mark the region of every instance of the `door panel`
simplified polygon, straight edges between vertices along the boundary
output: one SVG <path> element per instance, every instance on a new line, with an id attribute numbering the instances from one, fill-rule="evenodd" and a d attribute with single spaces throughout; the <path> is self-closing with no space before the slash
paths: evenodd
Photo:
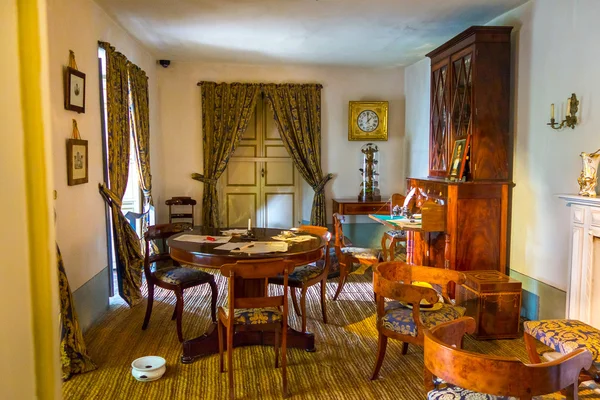
<path id="1" fill-rule="evenodd" d="M 295 197 L 294 193 L 272 193 L 266 192 L 265 195 L 264 202 L 266 210 L 265 220 L 266 226 L 273 228 L 288 228 L 294 226 L 294 221 L 295 209 L 294 205 L 295 201 Z"/>
<path id="2" fill-rule="evenodd" d="M 247 222 L 250 217 L 253 221 L 257 221 L 257 202 L 258 204 L 257 194 L 253 193 L 228 193 L 227 196 L 226 206 L 227 214 L 226 219 L 227 223 L 226 226 L 231 227 L 243 228 L 247 227 Z"/>

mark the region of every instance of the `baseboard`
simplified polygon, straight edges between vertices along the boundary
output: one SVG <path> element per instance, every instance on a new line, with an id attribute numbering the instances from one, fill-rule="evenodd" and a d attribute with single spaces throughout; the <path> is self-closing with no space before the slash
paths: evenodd
<path id="1" fill-rule="evenodd" d="M 73 298 L 80 326 L 83 332 L 84 332 L 108 310 L 109 302 L 109 291 L 108 272 L 106 267 L 79 288 L 73 292 Z"/>

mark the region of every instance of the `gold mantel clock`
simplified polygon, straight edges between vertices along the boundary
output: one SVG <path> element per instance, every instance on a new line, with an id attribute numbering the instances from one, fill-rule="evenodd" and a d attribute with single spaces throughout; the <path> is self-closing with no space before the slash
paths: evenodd
<path id="1" fill-rule="evenodd" d="M 388 139 L 388 101 L 382 101 L 370 102 L 362 101 L 349 101 L 349 108 L 348 141 L 384 141 Z"/>

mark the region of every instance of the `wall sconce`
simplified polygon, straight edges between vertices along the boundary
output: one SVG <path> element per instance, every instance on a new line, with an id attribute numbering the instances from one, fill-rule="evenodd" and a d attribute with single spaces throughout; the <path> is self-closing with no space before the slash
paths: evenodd
<path id="1" fill-rule="evenodd" d="M 564 120 L 559 124 L 555 122 L 554 105 L 555 104 L 551 104 L 551 119 L 549 123 L 547 123 L 550 127 L 557 130 L 561 129 L 566 126 L 574 129 L 577 122 L 577 115 L 579 102 L 574 92 L 571 97 L 567 101 L 567 114 Z"/>

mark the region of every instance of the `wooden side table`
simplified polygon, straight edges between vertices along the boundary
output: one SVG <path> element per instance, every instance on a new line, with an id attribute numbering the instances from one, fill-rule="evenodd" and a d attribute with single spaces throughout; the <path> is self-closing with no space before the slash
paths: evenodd
<path id="1" fill-rule="evenodd" d="M 376 201 L 358 201 L 357 198 L 347 198 L 333 199 L 332 202 L 333 205 L 332 210 L 332 214 L 337 213 L 341 215 L 358 215 L 381 214 L 390 215 L 389 200 L 388 202 L 389 196 L 380 196 L 386 200 Z M 332 215 L 332 224 L 335 225 L 335 223 Z"/>
<path id="2" fill-rule="evenodd" d="M 519 336 L 519 322 L 521 303 L 522 283 L 506 275 L 494 270 L 465 271 L 466 281 L 464 285 L 457 285 L 456 292 L 456 304 L 466 308 L 466 315 L 473 317 L 478 322 L 474 335 L 478 339 L 498 339 L 515 338 Z"/>

